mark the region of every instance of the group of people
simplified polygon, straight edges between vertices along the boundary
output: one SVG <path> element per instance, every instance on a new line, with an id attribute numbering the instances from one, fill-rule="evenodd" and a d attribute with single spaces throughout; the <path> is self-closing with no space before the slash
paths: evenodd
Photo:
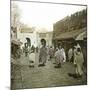
<path id="1" fill-rule="evenodd" d="M 50 59 L 54 58 L 55 66 L 53 67 L 57 68 L 61 68 L 62 67 L 62 63 L 66 62 L 66 54 L 64 49 L 61 43 L 58 43 L 56 48 L 52 47 L 52 46 L 49 48 L 47 48 L 46 44 L 46 40 L 45 39 L 41 39 L 41 47 L 39 51 L 39 63 L 38 67 L 42 67 L 46 65 L 47 60 L 52 60 Z M 74 74 L 70 73 L 67 74 L 71 77 L 79 78 L 77 77 L 82 77 L 83 73 L 83 70 L 82 69 L 84 60 L 83 55 L 81 48 L 79 44 L 77 44 L 72 47 L 74 48 L 70 48 L 68 52 L 68 57 L 69 61 L 73 63 L 75 66 L 76 71 L 75 72 Z M 29 67 L 34 67 L 35 59 L 35 50 L 30 47 L 29 48 L 27 43 L 25 46 L 27 50 L 26 49 L 25 56 L 28 56 L 29 62 Z"/>
<path id="2" fill-rule="evenodd" d="M 62 63 L 66 61 L 66 57 L 64 47 L 63 49 L 60 43 L 59 43 L 57 48 L 55 50 L 52 46 L 49 48 L 46 47 L 46 40 L 45 39 L 41 39 L 41 41 L 42 47 L 40 48 L 39 59 L 39 68 L 41 66 L 45 66 L 46 64 L 47 59 L 48 60 L 52 60 L 50 59 L 55 58 L 55 64 L 56 64 L 55 68 L 60 68 L 61 67 L 61 63 Z"/>

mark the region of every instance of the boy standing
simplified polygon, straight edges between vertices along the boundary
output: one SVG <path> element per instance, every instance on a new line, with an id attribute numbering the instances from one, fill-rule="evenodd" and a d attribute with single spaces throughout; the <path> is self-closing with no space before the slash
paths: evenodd
<path id="1" fill-rule="evenodd" d="M 45 66 L 45 65 L 47 58 L 47 51 L 46 44 L 46 40 L 45 39 L 41 39 L 41 41 L 42 47 L 40 48 L 39 59 L 39 66 Z"/>

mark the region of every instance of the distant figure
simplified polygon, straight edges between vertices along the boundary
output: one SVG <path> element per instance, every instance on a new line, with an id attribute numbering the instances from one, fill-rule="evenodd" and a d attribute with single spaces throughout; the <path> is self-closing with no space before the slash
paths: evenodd
<path id="1" fill-rule="evenodd" d="M 55 54 L 58 50 L 58 48 L 57 46 L 54 50 L 54 54 L 53 64 L 56 64 L 56 54 Z"/>
<path id="2" fill-rule="evenodd" d="M 49 53 L 50 59 L 53 58 L 54 54 L 54 50 L 52 46 L 49 48 Z"/>
<path id="3" fill-rule="evenodd" d="M 73 48 L 70 48 L 68 52 L 68 58 L 69 62 L 72 62 L 73 64 L 73 56 L 74 52 L 73 54 Z"/>
<path id="4" fill-rule="evenodd" d="M 63 57 L 63 62 L 66 62 L 66 54 L 64 48 L 61 48 L 61 52 Z"/>
<path id="5" fill-rule="evenodd" d="M 24 45 L 24 50 L 26 58 L 28 55 L 28 51 L 29 53 L 28 48 L 28 46 L 26 42 Z"/>
<path id="6" fill-rule="evenodd" d="M 45 65 L 47 58 L 47 53 L 46 40 L 45 39 L 41 39 L 41 41 L 42 47 L 40 48 L 39 59 L 39 66 L 45 66 Z"/>
<path id="7" fill-rule="evenodd" d="M 35 53 L 35 49 L 34 45 L 32 45 L 31 50 L 33 50 Z"/>
<path id="8" fill-rule="evenodd" d="M 47 59 L 49 62 L 50 58 L 49 51 L 50 47 L 48 45 L 47 48 Z"/>

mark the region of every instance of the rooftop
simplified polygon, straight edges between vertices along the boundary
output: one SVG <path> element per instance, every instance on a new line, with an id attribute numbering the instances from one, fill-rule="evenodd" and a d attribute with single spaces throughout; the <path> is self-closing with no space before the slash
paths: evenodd
<path id="1" fill-rule="evenodd" d="M 72 39 L 70 38 L 76 39 L 76 37 L 82 33 L 87 31 L 87 29 L 86 28 L 82 28 L 84 29 L 75 30 L 67 32 L 62 33 L 55 37 L 54 39 L 60 39 L 58 40 L 63 39 Z"/>

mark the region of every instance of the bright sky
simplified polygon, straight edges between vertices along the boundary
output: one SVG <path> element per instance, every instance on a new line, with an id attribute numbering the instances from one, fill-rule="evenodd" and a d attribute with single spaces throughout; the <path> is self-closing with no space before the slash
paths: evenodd
<path id="1" fill-rule="evenodd" d="M 21 13 L 21 20 L 20 18 L 21 22 L 22 22 L 28 25 L 29 26 L 34 26 L 39 29 L 40 28 L 44 28 L 48 30 L 48 31 L 52 31 L 53 29 L 53 23 L 54 23 L 62 19 L 67 16 L 72 14 L 76 12 L 86 8 L 86 6 L 82 6 L 70 5 L 56 4 L 40 3 L 24 2 L 13 1 L 18 5 L 19 9 L 20 7 Z"/>

